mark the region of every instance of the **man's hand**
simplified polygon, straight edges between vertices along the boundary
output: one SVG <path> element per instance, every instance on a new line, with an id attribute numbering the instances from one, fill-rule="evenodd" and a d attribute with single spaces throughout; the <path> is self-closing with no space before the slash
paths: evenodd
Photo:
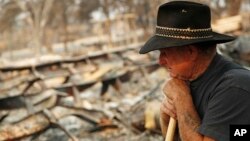
<path id="1" fill-rule="evenodd" d="M 187 97 L 191 97 L 190 92 L 190 90 L 187 82 L 184 81 L 179 79 L 171 78 L 173 79 L 168 80 L 165 84 L 163 88 L 163 92 L 167 98 L 170 104 L 172 104 L 174 107 L 172 108 L 175 108 L 175 105 L 178 101 L 178 100 L 182 100 L 180 99 Z"/>
<path id="2" fill-rule="evenodd" d="M 190 89 L 187 82 L 178 79 L 172 78 L 166 82 L 163 88 L 163 92 L 166 97 L 162 102 L 161 109 L 161 119 L 162 133 L 164 137 L 166 134 L 169 120 L 170 116 L 178 120 L 178 122 L 179 132 L 182 140 L 189 141 L 214 141 L 213 139 L 206 136 L 204 136 L 197 132 L 198 127 L 200 126 L 200 122 L 201 122 L 197 112 L 193 104 L 192 98 L 191 96 Z"/>
<path id="3" fill-rule="evenodd" d="M 169 119 L 169 116 L 174 118 L 177 119 L 176 110 L 173 104 L 173 101 L 170 99 L 166 97 L 162 102 L 161 105 L 161 109 L 160 109 L 162 117 L 163 115 L 165 119 Z"/>

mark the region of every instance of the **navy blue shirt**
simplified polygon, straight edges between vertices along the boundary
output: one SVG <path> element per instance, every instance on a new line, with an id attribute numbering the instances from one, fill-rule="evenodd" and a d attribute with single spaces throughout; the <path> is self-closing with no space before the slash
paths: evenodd
<path id="1" fill-rule="evenodd" d="M 209 66 L 207 70 L 198 78 L 190 83 L 190 87 L 193 100 L 194 104 L 199 115 L 201 119 L 201 125 L 199 128 L 199 132 L 204 135 L 211 137 L 218 141 L 229 141 L 229 124 L 250 124 L 250 72 L 240 66 L 225 59 L 221 56 L 217 54 L 212 61 Z"/>

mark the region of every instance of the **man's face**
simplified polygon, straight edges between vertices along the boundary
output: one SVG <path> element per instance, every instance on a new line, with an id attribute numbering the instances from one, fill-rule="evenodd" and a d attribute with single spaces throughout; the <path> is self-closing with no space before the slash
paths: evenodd
<path id="1" fill-rule="evenodd" d="M 192 58 L 193 58 L 193 53 L 189 46 L 185 47 L 187 46 L 183 47 L 174 47 L 162 49 L 160 50 L 159 63 L 162 66 L 168 69 L 170 73 L 171 77 L 172 77 L 184 80 L 188 80 L 192 77 L 194 62 Z"/>

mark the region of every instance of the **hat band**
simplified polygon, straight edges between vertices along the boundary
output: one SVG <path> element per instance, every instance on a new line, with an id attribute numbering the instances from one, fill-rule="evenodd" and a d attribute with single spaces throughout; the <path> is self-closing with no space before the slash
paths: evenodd
<path id="1" fill-rule="evenodd" d="M 166 27 L 156 26 L 156 35 L 166 37 L 182 39 L 198 39 L 209 38 L 213 37 L 212 34 L 212 30 L 211 28 L 197 29 L 192 29 L 188 28 L 186 29 L 172 28 Z"/>

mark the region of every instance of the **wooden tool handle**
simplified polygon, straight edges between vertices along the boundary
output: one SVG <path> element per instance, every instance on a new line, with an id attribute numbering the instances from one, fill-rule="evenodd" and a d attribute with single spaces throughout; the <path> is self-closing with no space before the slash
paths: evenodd
<path id="1" fill-rule="evenodd" d="M 169 123 L 166 136 L 165 141 L 173 141 L 175 133 L 176 126 L 176 122 L 177 123 L 175 119 L 171 117 Z"/>

